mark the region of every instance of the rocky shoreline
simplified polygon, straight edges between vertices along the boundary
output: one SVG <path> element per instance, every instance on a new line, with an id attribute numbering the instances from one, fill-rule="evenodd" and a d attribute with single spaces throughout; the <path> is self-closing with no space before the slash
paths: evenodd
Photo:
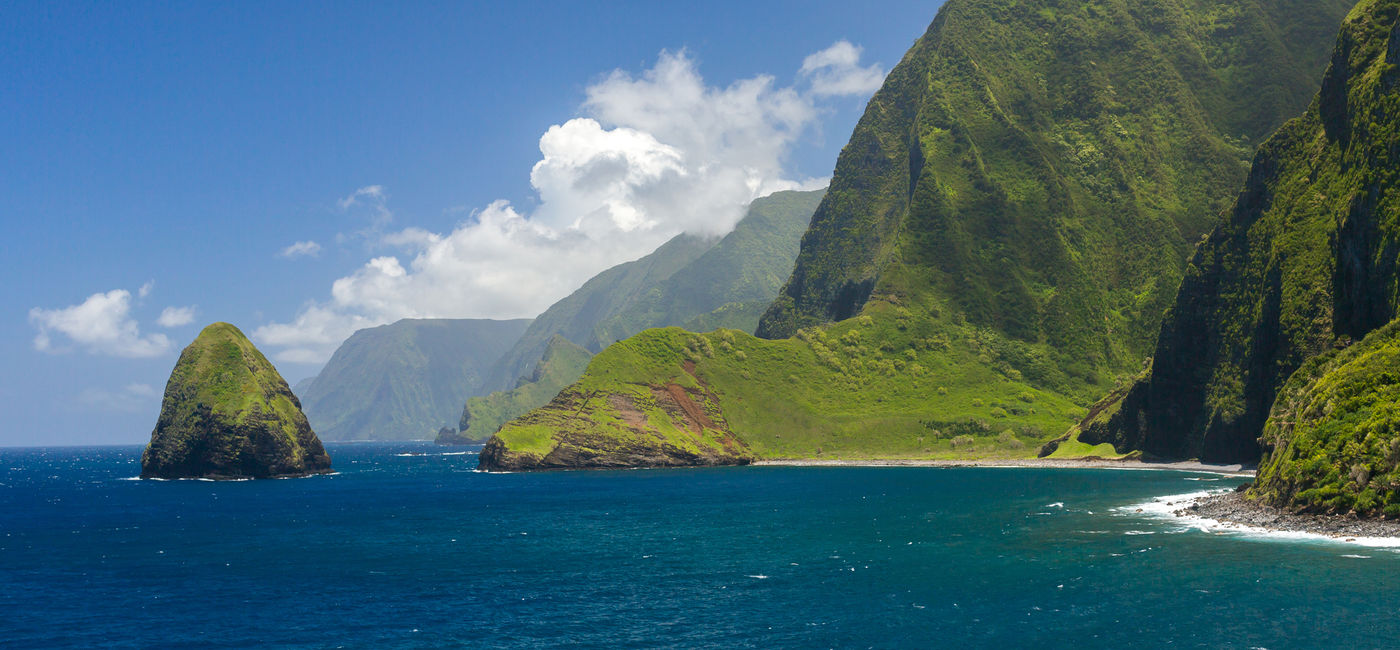
<path id="1" fill-rule="evenodd" d="M 1260 528 L 1276 532 L 1302 532 L 1338 538 L 1400 538 L 1400 521 L 1361 518 L 1344 515 L 1328 515 L 1294 514 L 1277 508 L 1248 501 L 1239 491 L 1198 498 L 1189 505 L 1173 512 L 1179 517 L 1196 517 L 1212 519 L 1226 523 Z"/>
<path id="2" fill-rule="evenodd" d="M 756 466 L 845 467 L 939 467 L 943 468 L 994 467 L 1050 468 L 1073 469 L 1110 469 L 1176 471 L 1210 473 L 1232 476 L 1254 477 L 1254 469 L 1236 464 L 1232 465 L 1210 464 L 1193 461 L 1161 462 L 1126 459 L 1085 458 L 1074 459 L 1013 458 L 1009 459 L 846 459 L 763 459 L 751 463 Z"/>

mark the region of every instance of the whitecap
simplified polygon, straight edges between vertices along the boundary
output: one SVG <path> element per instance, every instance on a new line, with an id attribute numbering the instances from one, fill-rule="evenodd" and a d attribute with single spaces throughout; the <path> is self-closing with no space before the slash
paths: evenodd
<path id="1" fill-rule="evenodd" d="M 1400 548 L 1400 538 L 1386 537 L 1334 536 L 1311 532 L 1274 530 L 1257 526 L 1224 521 L 1193 515 L 1177 515 L 1176 512 L 1187 508 L 1199 499 L 1232 491 L 1231 487 L 1212 490 L 1155 497 L 1151 501 L 1113 509 L 1119 515 L 1145 515 L 1179 525 L 1177 532 L 1192 530 L 1215 534 L 1241 535 L 1246 537 L 1285 541 L 1345 543 L 1374 548 Z"/>
<path id="2" fill-rule="evenodd" d="M 1066 505 L 1062 502 L 1054 502 L 1041 507 L 1050 508 L 1059 508 L 1063 509 Z"/>
<path id="3" fill-rule="evenodd" d="M 752 575 L 746 575 L 746 577 L 762 580 L 770 578 L 768 575 L 758 574 Z"/>

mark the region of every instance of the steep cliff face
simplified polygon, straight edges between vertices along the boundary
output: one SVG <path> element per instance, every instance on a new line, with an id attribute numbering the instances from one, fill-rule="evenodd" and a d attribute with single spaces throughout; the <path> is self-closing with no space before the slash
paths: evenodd
<path id="1" fill-rule="evenodd" d="M 497 390 L 509 390 L 538 361 L 552 337 L 561 336 L 595 353 L 615 342 L 650 327 L 683 326 L 705 329 L 730 327 L 752 331 L 759 315 L 773 299 L 796 258 L 798 242 L 825 190 L 779 192 L 753 201 L 744 217 L 729 234 L 715 241 L 683 233 L 644 257 L 603 271 L 541 314 L 510 351 L 495 364 L 486 384 Z"/>
<path id="2" fill-rule="evenodd" d="M 273 366 L 236 327 L 226 323 L 210 324 L 181 354 L 166 387 L 160 415 L 142 459 L 142 478 L 266 478 L 329 472 L 331 460 L 302 413 L 297 398 Z"/>
<path id="3" fill-rule="evenodd" d="M 1279 507 L 1302 512 L 1400 517 L 1400 320 L 1373 331 L 1359 343 L 1314 357 L 1292 374 L 1277 396 L 1260 440 L 1265 450 L 1255 485 L 1247 492 L 1248 497 Z"/>
<path id="4" fill-rule="evenodd" d="M 1171 311 L 1161 328 L 1150 376 L 1132 389 L 1113 415 L 1086 426 L 1080 440 L 1113 443 L 1120 449 L 1133 448 L 1164 457 L 1192 457 L 1223 462 L 1253 462 L 1259 458 L 1258 438 L 1280 387 L 1305 361 L 1343 339 L 1358 339 L 1395 317 L 1400 256 L 1400 204 L 1394 189 L 1400 170 L 1400 96 L 1396 91 L 1400 46 L 1395 34 L 1396 1 L 1368 0 L 1357 5 L 1343 25 L 1319 94 L 1304 115 L 1286 125 L 1259 149 L 1246 184 L 1228 218 L 1213 231 L 1194 254 Z"/>
<path id="5" fill-rule="evenodd" d="M 466 401 L 457 429 L 444 429 L 436 438 L 437 444 L 470 444 L 484 442 L 506 422 L 547 403 L 565 387 L 578 379 L 584 372 L 592 355 L 585 349 L 557 335 L 550 340 L 543 356 L 530 375 L 521 379 L 521 383 L 511 390 L 494 392 L 488 395 L 472 397 Z"/>
<path id="6" fill-rule="evenodd" d="M 1302 2 L 1239 0 L 1207 3 L 1179 0 L 1026 1 L 950 0 L 877 92 L 838 161 L 830 189 L 814 217 L 791 277 L 760 323 L 759 336 L 785 338 L 802 328 L 854 316 L 872 296 L 898 295 L 904 304 L 935 304 L 979 327 L 1023 342 L 1048 344 L 1059 365 L 1096 381 L 1137 366 L 1149 351 L 1161 316 L 1169 305 L 1192 245 L 1212 226 L 1243 180 L 1251 145 L 1302 110 L 1313 91 L 1347 0 Z"/>
<path id="7" fill-rule="evenodd" d="M 326 366 L 303 392 L 306 413 L 318 432 L 327 440 L 411 440 L 428 438 L 441 428 L 455 424 L 465 399 L 488 392 L 482 386 L 491 365 L 516 342 L 532 321 L 528 320 L 450 319 L 404 319 L 388 325 L 357 331 L 339 347 Z"/>
<path id="8" fill-rule="evenodd" d="M 761 457 L 1025 457 L 1085 415 L 1084 408 L 1141 369 L 1195 242 L 1216 222 L 1245 177 L 1251 145 L 1307 106 L 1348 0 L 1226 0 L 950 0 L 873 97 L 840 158 L 830 187 L 812 219 L 790 278 L 756 330 L 767 339 L 701 337 L 717 352 L 695 361 L 734 434 Z M 630 350 L 599 354 L 575 387 L 605 395 L 657 390 L 685 376 L 675 358 L 689 335 L 648 331 L 622 342 Z M 609 449 L 621 411 L 605 399 L 546 405 L 556 418 L 569 414 L 569 436 Z M 508 449 L 552 445 L 543 428 L 520 432 L 508 423 L 497 438 Z"/>

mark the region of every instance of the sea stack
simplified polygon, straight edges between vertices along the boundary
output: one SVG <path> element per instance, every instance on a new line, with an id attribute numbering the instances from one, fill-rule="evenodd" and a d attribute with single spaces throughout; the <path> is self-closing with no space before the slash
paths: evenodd
<path id="1" fill-rule="evenodd" d="M 227 479 L 291 477 L 330 472 L 330 459 L 303 413 L 299 401 L 280 374 L 241 331 L 231 324 L 221 322 L 208 325 L 181 354 L 166 385 L 160 416 L 142 458 L 141 478 L 200 478 Z"/>

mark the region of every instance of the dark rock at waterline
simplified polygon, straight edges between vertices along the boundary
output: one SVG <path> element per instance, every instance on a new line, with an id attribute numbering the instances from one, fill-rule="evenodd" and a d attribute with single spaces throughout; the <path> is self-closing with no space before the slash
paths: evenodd
<path id="1" fill-rule="evenodd" d="M 1352 537 L 1400 537 L 1400 521 L 1380 519 L 1366 519 L 1351 515 L 1322 515 L 1293 513 L 1247 499 L 1241 490 L 1197 499 L 1191 506 L 1175 511 L 1176 515 L 1208 518 L 1220 521 L 1251 526 L 1274 531 L 1305 532 L 1343 538 Z"/>
<path id="2" fill-rule="evenodd" d="M 202 478 L 225 479 L 290 477 L 330 472 L 331 460 L 303 414 L 299 400 L 273 366 L 234 325 L 218 322 L 205 328 L 181 354 L 167 384 L 159 418 L 142 458 L 141 478 Z"/>

